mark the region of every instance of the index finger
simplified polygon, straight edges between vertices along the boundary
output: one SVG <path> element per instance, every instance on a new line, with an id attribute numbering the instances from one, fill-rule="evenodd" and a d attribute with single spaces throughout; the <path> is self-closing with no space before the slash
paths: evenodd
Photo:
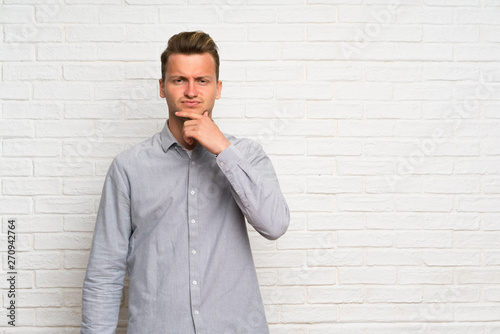
<path id="1" fill-rule="evenodd" d="M 203 116 L 197 113 L 184 111 L 178 111 L 174 113 L 176 114 L 174 115 L 181 117 L 193 119 L 199 119 Z"/>

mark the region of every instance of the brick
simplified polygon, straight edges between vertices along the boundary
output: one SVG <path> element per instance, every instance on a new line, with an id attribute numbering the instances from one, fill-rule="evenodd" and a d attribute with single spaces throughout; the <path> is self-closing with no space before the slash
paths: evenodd
<path id="1" fill-rule="evenodd" d="M 282 267 L 299 266 L 305 264 L 306 260 L 306 253 L 301 250 L 288 250 L 278 252 L 274 251 L 268 252 L 255 251 L 255 264 L 257 268 L 267 268 L 274 267 L 272 268 Z"/>
<path id="2" fill-rule="evenodd" d="M 72 26 L 66 27 L 65 32 L 66 40 L 70 42 L 113 42 L 117 42 L 125 40 L 126 31 L 124 26 L 116 25 L 87 25 L 83 26 Z M 106 74 L 105 72 L 102 74 Z"/>
<path id="3" fill-rule="evenodd" d="M 34 215 L 30 216 L 23 216 L 22 219 L 17 219 L 16 231 L 22 233 L 45 232 L 62 232 L 63 229 L 62 226 L 63 217 L 58 215 L 57 216 L 45 215 L 42 216 L 38 215 Z M 9 218 L 5 217 L 3 221 L 3 231 L 7 231 L 7 224 Z"/>
<path id="4" fill-rule="evenodd" d="M 451 7 L 437 8 L 439 7 L 423 7 L 423 10 L 419 7 L 415 8 L 410 6 L 401 6 L 397 12 L 397 22 L 404 24 L 426 24 L 445 25 L 453 23 L 453 8 Z"/>
<path id="5" fill-rule="evenodd" d="M 85 274 L 85 270 L 39 270 L 35 272 L 35 283 L 36 287 L 41 288 L 81 288 L 83 280 Z"/>
<path id="6" fill-rule="evenodd" d="M 398 272 L 398 284 L 447 284 L 449 285 L 453 283 L 453 269 L 451 268 L 433 267 L 435 268 L 423 267 L 403 267 Z"/>
<path id="7" fill-rule="evenodd" d="M 3 77 L 5 81 L 25 81 L 41 79 L 43 80 L 60 79 L 61 77 L 61 65 L 49 64 L 43 65 L 39 64 L 21 63 L 4 63 L 3 66 Z"/>
<path id="8" fill-rule="evenodd" d="M 133 81 L 122 83 L 96 83 L 94 86 L 94 97 L 96 101 L 103 100 L 151 100 L 157 97 L 157 87 L 153 86 L 153 82 L 143 81 L 139 81 Z"/>
<path id="9" fill-rule="evenodd" d="M 307 27 L 307 41 L 335 41 L 337 42 L 342 41 L 355 41 L 356 33 L 354 29 L 350 26 L 344 25 L 312 25 Z"/>
<path id="10" fill-rule="evenodd" d="M 394 135 L 394 126 L 400 124 L 392 121 L 382 120 L 378 120 L 370 121 L 366 120 L 358 121 L 357 120 L 351 121 L 353 120 L 346 121 L 342 120 L 338 122 L 338 135 L 342 137 L 386 137 Z"/>
<path id="11" fill-rule="evenodd" d="M 333 233 L 317 232 L 306 232 L 308 233 L 300 232 L 296 233 L 292 232 L 289 232 L 277 241 L 277 248 L 285 250 L 290 249 L 302 249 L 333 248 L 333 240 L 334 238 Z"/>
<path id="12" fill-rule="evenodd" d="M 37 311 L 36 326 L 76 326 L 81 323 L 81 314 L 80 309 L 76 308 L 44 308 Z"/>
<path id="13" fill-rule="evenodd" d="M 302 83 L 304 84 L 296 83 L 278 83 L 277 86 L 277 90 L 276 95 L 278 99 L 304 99 L 327 100 L 333 98 L 333 85 L 329 83 Z"/>
<path id="14" fill-rule="evenodd" d="M 318 306 L 316 305 L 312 306 L 300 305 L 283 305 L 281 313 L 281 321 L 285 323 L 300 323 L 307 322 L 305 323 L 326 322 L 335 322 L 337 319 L 337 306 L 333 305 Z"/>
<path id="15" fill-rule="evenodd" d="M 288 42 L 293 41 L 305 41 L 305 31 L 304 27 L 293 25 L 281 24 L 279 25 L 275 25 L 252 27 L 249 28 L 248 36 L 248 40 L 252 42 L 257 42 L 261 41 L 268 42 L 277 41 L 281 42 L 286 41 Z"/>
<path id="16" fill-rule="evenodd" d="M 459 321 L 500 321 L 500 307 L 497 305 L 483 305 L 479 304 L 475 305 L 461 305 L 459 304 L 455 306 L 455 318 Z"/>
<path id="17" fill-rule="evenodd" d="M 479 302 L 481 294 L 481 290 L 479 287 L 459 286 L 425 286 L 423 290 L 424 292 L 423 297 L 425 302 L 445 303 L 454 302 L 452 303 L 473 302 Z"/>
<path id="18" fill-rule="evenodd" d="M 34 23 L 35 8 L 31 6 L 7 6 L 3 5 L 0 14 L 0 23 L 4 24 L 7 23 L 13 23 L 17 24 L 22 23 Z"/>
<path id="19" fill-rule="evenodd" d="M 331 285 L 336 283 L 336 268 L 309 268 L 304 266 L 299 268 L 278 268 L 278 285 L 290 285 L 294 286 L 299 285 Z"/>
<path id="20" fill-rule="evenodd" d="M 304 115 L 304 103 L 299 101 L 287 103 L 261 102 L 255 101 L 257 102 L 248 102 L 246 105 L 245 116 L 249 118 L 272 118 L 277 119 L 276 122 L 281 122 L 285 123 L 284 118 L 302 118 Z M 280 126 L 275 126 L 279 129 L 285 127 L 282 125 Z"/>
<path id="21" fill-rule="evenodd" d="M 223 6 L 217 11 L 210 12 L 211 19 L 210 23 L 216 23 L 212 19 L 219 17 L 222 22 L 237 23 L 274 23 L 276 20 L 276 14 L 274 9 L 263 8 L 261 9 L 254 9 L 250 7 L 239 8 L 235 6 L 232 7 L 228 6 Z M 188 10 L 185 19 L 186 21 L 194 19 L 190 15 L 191 10 Z M 206 22 L 202 19 L 197 19 L 202 22 Z M 208 17 L 207 20 L 208 23 Z"/>
<path id="22" fill-rule="evenodd" d="M 435 321 L 451 321 L 453 318 L 453 309 L 451 305 L 445 305 L 438 309 L 432 304 L 428 305 L 401 304 L 378 305 L 375 307 L 372 305 L 341 305 L 339 308 L 339 312 L 341 321 L 359 321 L 382 322 L 406 322 L 415 321 L 419 322 L 432 320 Z"/>
<path id="23" fill-rule="evenodd" d="M 56 197 L 40 197 L 35 199 L 35 213 L 56 213 L 73 214 L 78 213 L 83 214 L 94 213 L 94 200 L 91 198 L 81 196 L 73 197 L 67 197 L 60 196 Z"/>
<path id="24" fill-rule="evenodd" d="M 84 178 L 80 178 L 74 179 L 64 179 L 63 184 L 62 193 L 66 195 L 101 195 L 102 187 L 104 183 L 104 179 L 102 178 L 95 179 L 95 178 L 90 179 Z"/>
<path id="25" fill-rule="evenodd" d="M 103 119 L 114 119 L 122 118 L 124 113 L 123 105 L 118 105 L 115 100 L 113 104 L 93 103 L 66 103 L 64 107 L 65 111 L 65 119 L 92 119 L 96 118 Z M 136 116 L 138 117 L 142 115 Z"/>
<path id="26" fill-rule="evenodd" d="M 416 213 L 371 213 L 366 215 L 366 228 L 370 229 L 381 230 L 414 230 L 422 228 L 423 222 L 423 217 Z"/>
<path id="27" fill-rule="evenodd" d="M 261 289 L 262 297 L 264 304 L 270 304 L 274 305 L 279 304 L 303 304 L 305 300 L 305 289 L 302 287 L 270 287 Z"/>
<path id="28" fill-rule="evenodd" d="M 427 250 L 429 251 L 424 251 L 423 255 L 424 263 L 429 266 L 477 266 L 481 265 L 481 253 L 476 251 L 470 251 L 448 250 L 440 249 L 442 250 L 435 251 Z"/>
<path id="29" fill-rule="evenodd" d="M 343 212 L 344 211 L 356 211 L 377 212 L 392 211 L 394 207 L 394 201 L 391 196 L 381 195 L 338 195 L 337 200 L 338 210 Z"/>
<path id="30" fill-rule="evenodd" d="M 362 192 L 363 186 L 361 178 L 353 178 L 322 176 L 312 176 L 307 178 L 307 193 L 322 193 L 326 194 L 331 193 L 357 193 Z"/>
<path id="31" fill-rule="evenodd" d="M 113 24 L 134 23 L 138 24 L 141 23 L 146 24 L 157 23 L 158 19 L 158 14 L 156 11 L 152 11 L 151 8 L 144 6 L 106 6 L 101 8 L 99 14 L 99 23 L 104 24 Z M 163 9 L 163 11 L 160 11 L 161 16 L 165 15 L 166 9 Z"/>
<path id="32" fill-rule="evenodd" d="M 479 28 L 476 28 L 468 26 L 449 26 L 445 27 L 441 26 L 432 26 L 428 25 L 423 27 L 423 41 L 428 42 L 441 42 L 445 43 L 449 42 L 458 43 L 473 43 L 479 40 L 480 33 Z"/>
<path id="33" fill-rule="evenodd" d="M 73 233 L 39 233 L 35 234 L 35 249 L 40 250 L 48 249 L 50 250 L 54 250 L 61 249 L 59 250 L 74 249 L 89 249 L 92 239 L 92 235 L 89 233 L 78 233 Z"/>
<path id="34" fill-rule="evenodd" d="M 452 238 L 452 234 L 447 231 L 442 232 L 438 231 L 409 231 L 405 232 L 396 232 L 395 242 L 395 246 L 399 248 L 451 248 L 453 244 Z"/>
<path id="35" fill-rule="evenodd" d="M 348 229 L 346 230 L 355 229 L 363 229 L 364 225 L 365 219 L 363 214 L 351 213 L 337 213 L 333 214 L 317 213 L 310 213 L 307 217 L 307 224 L 308 230 L 337 230 Z"/>
<path id="36" fill-rule="evenodd" d="M 327 43 L 293 43 L 283 43 L 281 49 L 281 59 L 286 60 L 337 60 L 337 47 L 335 44 Z"/>
<path id="37" fill-rule="evenodd" d="M 403 266 L 407 265 L 412 266 L 417 266 L 422 264 L 422 256 L 419 250 L 401 250 L 371 249 L 366 252 L 366 264 L 379 266 L 380 265 L 386 265 Z"/>
<path id="38" fill-rule="evenodd" d="M 430 63 L 428 64 L 424 64 L 423 69 L 423 76 L 425 80 L 467 80 L 475 80 L 479 79 L 480 69 L 477 65 L 465 65 L 457 63 L 455 64 Z"/>
<path id="39" fill-rule="evenodd" d="M 363 29 L 370 30 L 372 26 L 376 26 L 382 29 L 388 25 L 396 21 L 397 7 L 393 2 L 390 6 L 344 6 L 339 8 L 338 13 L 338 22 L 362 23 L 364 24 Z M 375 23 L 369 26 L 368 23 Z"/>
<path id="40" fill-rule="evenodd" d="M 4 44 L 3 42 L 0 52 L 0 61 L 27 61 L 34 60 L 36 56 L 35 49 L 35 45 L 12 44 L 14 45 Z M 2 13 L 3 15 L 3 10 Z"/>
<path id="41" fill-rule="evenodd" d="M 64 215 L 64 230 L 72 232 L 93 232 L 96 220 L 96 215 Z"/>
<path id="42" fill-rule="evenodd" d="M 380 194 L 385 193 L 410 193 L 421 192 L 422 188 L 422 181 L 420 177 L 410 176 L 406 175 L 400 178 L 396 177 L 393 179 L 387 176 L 383 177 L 369 177 L 365 179 L 365 189 L 366 193 L 376 193 Z"/>
<path id="43" fill-rule="evenodd" d="M 58 252 L 42 252 L 39 251 L 35 252 L 21 252 L 16 255 L 17 260 L 18 259 L 16 267 L 17 269 L 26 270 L 49 269 L 60 269 L 62 265 L 62 255 Z"/>
<path id="44" fill-rule="evenodd" d="M 390 232 L 382 231 L 337 231 L 337 243 L 339 247 L 389 247 L 393 245 L 394 239 L 394 233 Z"/>
<path id="45" fill-rule="evenodd" d="M 295 175 L 320 174 L 333 174 L 333 160 L 326 158 L 311 158 L 305 159 L 302 157 L 298 158 L 279 158 L 275 167 L 279 175 L 284 175 L 291 174 Z"/>
<path id="46" fill-rule="evenodd" d="M 7 157 L 52 157 L 60 155 L 61 151 L 61 143 L 55 140 L 41 139 L 34 140 L 32 139 L 9 139 L 3 141 L 3 155 Z"/>
<path id="47" fill-rule="evenodd" d="M 455 214 L 451 215 L 447 214 L 433 214 L 425 217 L 424 222 L 424 229 L 435 230 L 478 230 L 480 225 L 480 220 L 478 214 Z"/>
<path id="48" fill-rule="evenodd" d="M 4 194 L 9 195 L 53 195 L 61 193 L 61 181 L 57 179 L 51 178 L 28 178 L 30 179 L 22 178 L 10 178 L 3 180 L 3 185 L 2 189 Z"/>
<path id="49" fill-rule="evenodd" d="M 277 23 L 305 23 L 309 22 L 318 23 L 327 23 L 336 21 L 336 9 L 330 6 L 292 7 L 287 7 L 283 6 L 278 8 L 277 15 Z"/>
<path id="50" fill-rule="evenodd" d="M 270 80 L 283 81 L 299 81 L 304 79 L 304 66 L 300 64 L 294 63 L 293 62 L 290 64 L 283 64 L 285 65 L 269 63 L 252 64 L 246 65 L 246 76 L 247 80 L 252 81 L 266 81 Z"/>
<path id="51" fill-rule="evenodd" d="M 334 195 L 287 195 L 286 198 L 288 204 L 292 211 L 317 212 L 332 212 L 334 209 Z"/>
<path id="52" fill-rule="evenodd" d="M 450 212 L 453 207 L 453 197 L 444 195 L 442 196 L 435 195 L 433 196 L 399 196 L 395 198 L 395 207 L 397 211 L 428 212 Z"/>
<path id="53" fill-rule="evenodd" d="M 465 198 L 460 198 L 458 202 L 458 206 L 457 210 L 463 212 L 500 212 L 500 198 L 482 197 L 463 197 Z"/>
<path id="54" fill-rule="evenodd" d="M 364 158 L 361 160 L 351 160 L 337 159 L 337 171 L 338 175 L 374 175 L 392 173 L 394 172 L 394 169 L 392 161 L 377 159 L 379 160 L 372 160 Z"/>
<path id="55" fill-rule="evenodd" d="M 355 267 L 349 268 L 345 267 L 339 268 L 339 282 L 341 285 L 350 284 L 394 284 L 396 281 L 396 269 L 393 267 L 378 266 L 376 267 Z"/>
<path id="56" fill-rule="evenodd" d="M 363 66 L 360 65 L 354 62 L 329 62 L 325 63 L 317 62 L 307 64 L 307 79 L 313 81 L 354 81 L 363 79 Z"/>
<path id="57" fill-rule="evenodd" d="M 425 178 L 423 182 L 424 192 L 431 193 L 436 193 L 447 194 L 454 193 L 458 194 L 462 193 L 467 194 L 480 193 L 480 183 L 479 178 L 473 178 L 469 177 L 465 178 L 451 177 L 432 177 L 428 178 Z"/>
<path id="58" fill-rule="evenodd" d="M 86 252 L 72 251 L 65 251 L 64 256 L 64 268 L 67 269 L 86 269 L 88 261 L 89 256 L 89 252 L 85 251 Z"/>
<path id="59" fill-rule="evenodd" d="M 416 288 L 400 287 L 371 287 L 366 289 L 366 301 L 369 303 L 417 303 L 422 301 L 422 288 L 414 287 Z"/>
<path id="60" fill-rule="evenodd" d="M 310 119 L 358 119 L 362 118 L 363 114 L 363 106 L 359 103 L 341 103 L 326 101 L 308 101 L 307 104 L 307 117 Z"/>
<path id="61" fill-rule="evenodd" d="M 62 108 L 60 104 L 48 103 L 43 103 L 31 101 L 29 102 L 5 102 L 3 106 L 3 118 L 6 119 L 57 119 L 61 118 L 63 113 Z"/>
<path id="62" fill-rule="evenodd" d="M 61 6 L 54 5 L 50 6 L 37 6 L 35 14 L 36 21 L 39 23 L 92 23 L 97 22 L 98 18 L 98 13 L 97 8 L 86 6 Z"/>
<path id="63" fill-rule="evenodd" d="M 9 43 L 30 42 L 63 42 L 63 29 L 60 27 L 47 26 L 33 25 L 17 25 L 6 25 L 4 28 L 4 41 Z"/>
<path id="64" fill-rule="evenodd" d="M 62 306 L 62 296 L 61 292 L 47 289 L 41 291 L 31 290 L 23 290 L 19 295 L 18 299 L 19 305 L 23 305 L 23 307 L 33 307 L 37 308 L 42 307 L 58 307 Z"/>
<path id="65" fill-rule="evenodd" d="M 395 50 L 395 60 L 418 61 L 451 61 L 454 53 L 451 45 L 440 43 L 411 44 L 402 43 L 398 43 L 398 47 Z"/>
<path id="66" fill-rule="evenodd" d="M 269 99 L 274 97 L 274 87 L 270 85 L 265 85 L 253 83 L 242 84 L 240 83 L 227 83 L 224 88 L 224 96 L 230 99 Z"/>
<path id="67" fill-rule="evenodd" d="M 68 82 L 64 83 L 44 82 L 34 82 L 34 89 L 33 98 L 40 100 L 50 100 L 54 99 L 59 100 L 90 100 L 92 96 L 92 88 L 90 83 L 78 83 Z"/>
<path id="68" fill-rule="evenodd" d="M 0 83 L 0 99 L 9 100 L 29 100 L 31 97 L 31 93 L 32 89 L 30 84 L 18 82 L 13 82 L 15 83 L 9 82 L 11 83 Z"/>
<path id="69" fill-rule="evenodd" d="M 357 156 L 361 155 L 363 151 L 363 147 L 364 143 L 359 139 L 331 139 L 329 138 L 321 139 L 307 139 L 307 151 L 309 155 L 316 156 Z"/>
<path id="70" fill-rule="evenodd" d="M 34 131 L 34 125 L 32 121 L 20 120 L 4 120 L 0 125 L 0 133 L 2 134 L 2 138 L 14 138 L 29 137 L 33 137 Z"/>
<path id="71" fill-rule="evenodd" d="M 308 258 L 307 262 L 308 266 L 315 267 L 337 267 L 341 266 L 345 267 L 356 266 L 361 266 L 363 263 L 363 253 L 361 249 L 351 249 L 324 249 L 314 250 L 308 251 Z"/>
<path id="72" fill-rule="evenodd" d="M 365 294 L 363 290 L 358 288 L 342 287 L 308 287 L 307 291 L 308 301 L 310 303 L 317 304 L 317 303 L 321 304 L 344 303 L 360 303 L 364 302 Z"/>
<path id="73" fill-rule="evenodd" d="M 69 159 L 36 159 L 33 164 L 34 166 L 34 176 L 71 176 L 73 177 L 78 176 L 88 176 L 94 174 L 94 168 L 92 163 L 88 161 L 77 161 Z"/>
<path id="74" fill-rule="evenodd" d="M 394 86 L 394 99 L 399 100 L 447 100 L 451 99 L 452 93 L 452 89 L 449 85 L 437 84 L 431 84 L 428 83 L 424 84 L 399 84 Z"/>

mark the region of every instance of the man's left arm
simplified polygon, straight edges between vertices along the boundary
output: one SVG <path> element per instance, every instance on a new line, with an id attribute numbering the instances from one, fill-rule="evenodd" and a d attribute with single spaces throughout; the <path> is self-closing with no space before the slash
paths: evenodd
<path id="1" fill-rule="evenodd" d="M 268 239 L 273 240 L 278 238 L 285 233 L 289 225 L 290 217 L 288 206 L 283 196 L 273 167 L 269 158 L 265 153 L 260 144 L 256 142 L 248 140 L 249 147 L 243 153 L 233 144 L 224 149 L 216 158 L 218 165 L 226 176 L 231 185 L 231 191 L 235 200 L 250 224 L 262 235 Z"/>
<path id="2" fill-rule="evenodd" d="M 240 144 L 241 151 L 233 144 L 229 142 L 206 112 L 201 115 L 191 112 L 181 111 L 174 114 L 179 117 L 190 118 L 184 123 L 183 132 L 183 139 L 190 145 L 196 140 L 209 151 L 217 156 L 217 163 L 231 184 L 231 190 L 233 197 L 250 224 L 262 235 L 267 238 L 273 240 L 278 238 L 286 232 L 290 219 L 289 209 L 280 189 L 278 181 L 271 162 L 258 142 L 246 139 Z"/>

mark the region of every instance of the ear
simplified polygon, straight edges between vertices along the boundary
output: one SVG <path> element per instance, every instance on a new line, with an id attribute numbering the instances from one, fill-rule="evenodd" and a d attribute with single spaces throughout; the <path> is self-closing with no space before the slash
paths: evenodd
<path id="1" fill-rule="evenodd" d="M 165 98 L 166 96 L 165 97 L 164 87 L 164 83 L 162 79 L 159 79 L 159 84 L 160 96 L 161 98 Z"/>
<path id="2" fill-rule="evenodd" d="M 217 90 L 216 97 L 214 98 L 219 99 L 221 97 L 222 83 L 222 81 L 218 81 L 217 86 Z"/>

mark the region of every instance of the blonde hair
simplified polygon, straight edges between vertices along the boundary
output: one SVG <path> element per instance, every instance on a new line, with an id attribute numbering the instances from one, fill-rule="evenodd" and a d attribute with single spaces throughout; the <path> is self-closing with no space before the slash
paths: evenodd
<path id="1" fill-rule="evenodd" d="M 217 46 L 213 40 L 208 34 L 201 31 L 193 31 L 189 32 L 182 32 L 173 36 L 169 39 L 167 48 L 164 51 L 161 56 L 161 60 L 162 80 L 164 81 L 169 56 L 173 54 L 181 54 L 185 55 L 209 53 L 211 55 L 215 62 L 216 79 L 219 80 L 219 58 Z"/>

